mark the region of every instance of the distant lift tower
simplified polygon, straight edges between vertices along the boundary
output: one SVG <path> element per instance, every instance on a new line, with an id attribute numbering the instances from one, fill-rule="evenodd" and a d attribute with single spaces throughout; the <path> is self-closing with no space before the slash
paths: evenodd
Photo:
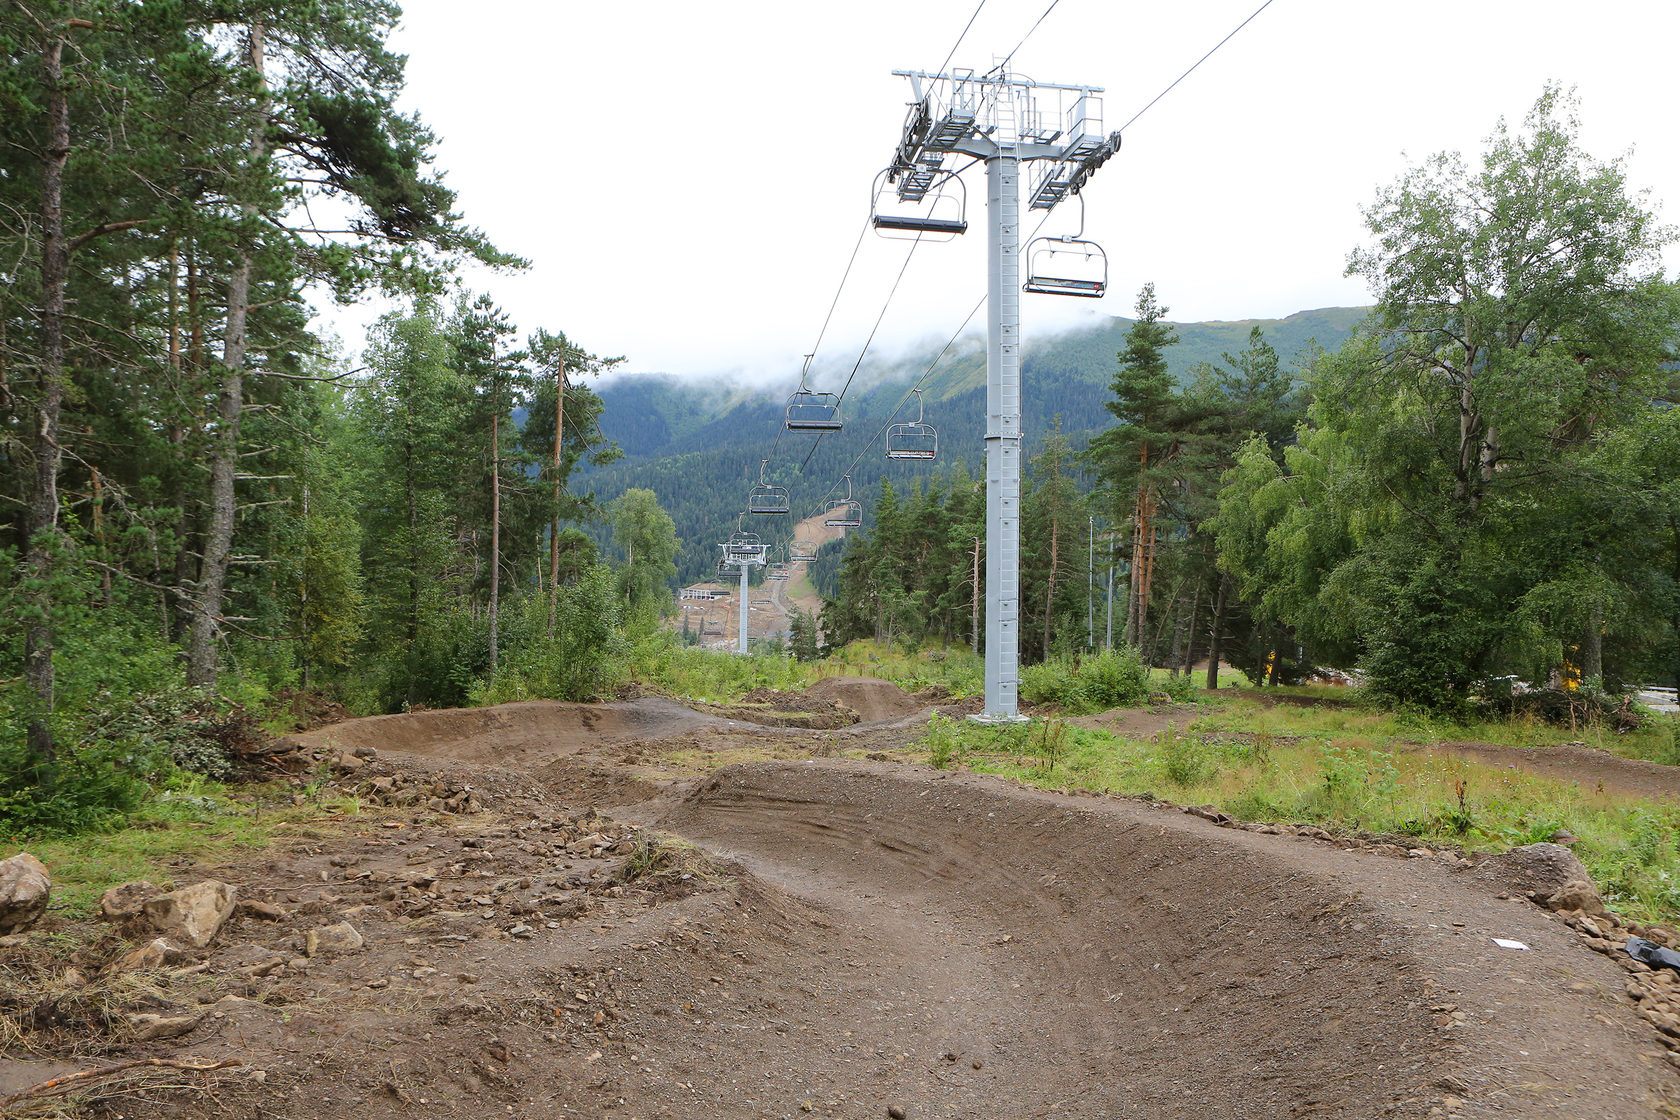
<path id="1" fill-rule="evenodd" d="M 911 82 L 914 99 L 887 177 L 902 204 L 922 202 L 952 173 L 944 166 L 949 157 L 970 156 L 986 162 L 989 239 L 986 464 L 987 493 L 985 709 L 977 719 L 993 722 L 1019 721 L 1019 528 L 1021 469 L 1021 397 L 1019 347 L 1019 177 L 1023 163 L 1044 164 L 1028 192 L 1029 208 L 1048 210 L 1082 189 L 1092 174 L 1119 150 L 1120 133 L 1103 134 L 1100 87 L 1046 84 L 1015 77 L 1001 66 L 982 76 L 963 70 L 942 74 L 895 70 Z"/>
<path id="2" fill-rule="evenodd" d="M 739 568 L 739 602 L 738 653 L 745 656 L 749 651 L 748 614 L 749 574 L 751 568 L 765 566 L 768 561 L 768 548 L 760 542 L 756 533 L 737 532 L 728 541 L 720 546 L 723 554 L 719 565 L 720 569 L 732 566 Z"/>

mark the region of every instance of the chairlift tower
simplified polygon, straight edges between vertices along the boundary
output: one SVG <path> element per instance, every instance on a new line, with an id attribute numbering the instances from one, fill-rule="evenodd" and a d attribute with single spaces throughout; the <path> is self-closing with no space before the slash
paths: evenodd
<path id="1" fill-rule="evenodd" d="M 915 71 L 893 71 L 911 82 L 913 99 L 888 176 L 901 202 L 918 203 L 946 177 L 946 159 L 965 155 L 985 161 L 987 171 L 988 270 L 987 419 L 985 439 L 987 479 L 985 709 L 976 719 L 987 722 L 1018 722 L 1020 578 L 1021 398 L 1019 346 L 1020 241 L 1020 176 L 1024 165 L 1041 164 L 1027 195 L 1029 208 L 1048 210 L 1079 190 L 1120 147 L 1120 132 L 1102 133 L 1101 87 L 1042 83 L 1012 75 L 1002 65 L 982 76 L 966 69 L 937 74 Z"/>
<path id="2" fill-rule="evenodd" d="M 756 543 L 756 535 L 737 533 L 729 542 L 719 545 L 723 553 L 719 567 L 730 566 L 738 568 L 739 576 L 739 598 L 738 653 L 745 656 L 749 651 L 748 616 L 749 575 L 751 567 L 762 567 L 768 562 L 767 547 Z M 752 536 L 752 543 L 743 542 L 743 536 Z"/>

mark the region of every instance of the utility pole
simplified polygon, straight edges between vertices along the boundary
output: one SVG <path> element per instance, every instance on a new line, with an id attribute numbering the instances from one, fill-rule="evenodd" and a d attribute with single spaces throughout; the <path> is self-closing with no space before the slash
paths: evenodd
<path id="1" fill-rule="evenodd" d="M 1109 650 L 1113 649 L 1113 611 L 1114 567 L 1113 543 L 1110 539 L 1107 575 L 1107 593 L 1106 616 L 1105 648 Z"/>
<path id="2" fill-rule="evenodd" d="M 988 261 L 987 422 L 985 432 L 987 494 L 985 708 L 976 718 L 983 722 L 1019 722 L 1019 536 L 1021 448 L 1019 179 L 1022 165 L 1041 160 L 1046 165 L 1029 190 L 1029 208 L 1047 210 L 1084 187 L 1090 176 L 1120 148 L 1120 133 L 1103 134 L 1100 87 L 1039 83 L 1013 76 L 1001 65 L 981 77 L 963 69 L 946 74 L 894 71 L 911 82 L 914 99 L 887 177 L 901 202 L 922 203 L 956 172 L 945 170 L 946 157 L 968 156 L 984 161 L 987 171 Z"/>

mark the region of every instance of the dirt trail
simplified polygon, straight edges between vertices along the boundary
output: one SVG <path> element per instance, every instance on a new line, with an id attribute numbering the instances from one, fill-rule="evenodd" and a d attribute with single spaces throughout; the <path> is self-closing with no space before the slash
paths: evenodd
<path id="1" fill-rule="evenodd" d="M 890 722 L 826 732 L 760 727 L 702 715 L 664 700 L 605 705 L 527 704 L 350 721 L 304 738 L 324 753 L 375 746 L 340 779 L 385 814 L 359 827 L 299 835 L 286 847 L 176 871 L 181 881 L 212 874 L 285 912 L 274 922 L 243 915 L 186 969 L 157 979 L 164 1007 L 198 1004 L 205 1018 L 179 1039 L 108 1047 L 107 1057 L 235 1058 L 260 1071 L 207 1096 L 124 1101 L 127 1117 L 234 1116 L 372 1120 L 415 1116 L 685 1120 L 794 1117 L 1093 1120 L 1279 1117 L 1651 1118 L 1680 1104 L 1680 1078 L 1622 991 L 1626 973 L 1560 921 L 1445 860 L 1391 858 L 1300 838 L 1223 829 L 1154 802 L 1060 796 L 920 765 L 817 757 L 839 747 L 894 748 L 909 736 Z M 871 679 L 834 679 L 821 689 L 885 721 L 916 699 Z M 345 919 L 367 939 L 354 955 L 297 959 L 305 930 Z M 403 798 L 404 790 L 434 782 L 472 791 L 481 814 Z M 694 774 L 714 748 L 745 747 L 781 758 Z M 0 1086 L 61 1067 L 0 1059 Z M 1521 939 L 1528 952 L 1497 948 L 1493 936 Z M 710 855 L 652 838 L 674 833 Z"/>
<path id="2" fill-rule="evenodd" d="M 731 768 L 658 817 L 659 824 L 716 847 L 780 890 L 818 906 L 834 930 L 824 958 L 800 966 L 835 1015 L 889 1058 L 867 1074 L 867 1085 L 919 1115 L 1084 1117 L 1425 1116 L 1442 1083 L 1461 1084 L 1497 1105 L 1459 1115 L 1640 1116 L 1657 1100 L 1650 1082 L 1667 1078 L 1626 1046 L 1632 1024 L 1594 1020 L 1621 973 L 1527 903 L 1503 902 L 1429 861 L 1399 861 L 1221 830 L 1178 813 L 1121 802 L 1090 803 L 1009 788 L 982 778 L 824 761 Z M 862 1089 L 844 1048 L 810 1054 L 810 1075 L 833 1092 Z M 1430 1012 L 1448 1002 L 1470 1014 L 1443 1031 Z M 1535 950 L 1523 955 L 1493 946 L 1492 935 L 1522 939 Z"/>

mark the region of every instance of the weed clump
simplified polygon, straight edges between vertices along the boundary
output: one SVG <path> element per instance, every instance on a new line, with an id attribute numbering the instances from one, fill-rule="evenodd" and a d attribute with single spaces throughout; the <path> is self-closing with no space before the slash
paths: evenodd
<path id="1" fill-rule="evenodd" d="M 919 743 L 929 750 L 929 763 L 936 769 L 948 769 L 963 752 L 963 745 L 957 727 L 957 721 L 934 713 Z"/>
<path id="2" fill-rule="evenodd" d="M 700 848 L 669 835 L 645 832 L 637 836 L 618 876 L 621 883 L 647 885 L 650 880 L 668 884 L 699 884 L 713 881 L 719 877 L 710 860 Z"/>

